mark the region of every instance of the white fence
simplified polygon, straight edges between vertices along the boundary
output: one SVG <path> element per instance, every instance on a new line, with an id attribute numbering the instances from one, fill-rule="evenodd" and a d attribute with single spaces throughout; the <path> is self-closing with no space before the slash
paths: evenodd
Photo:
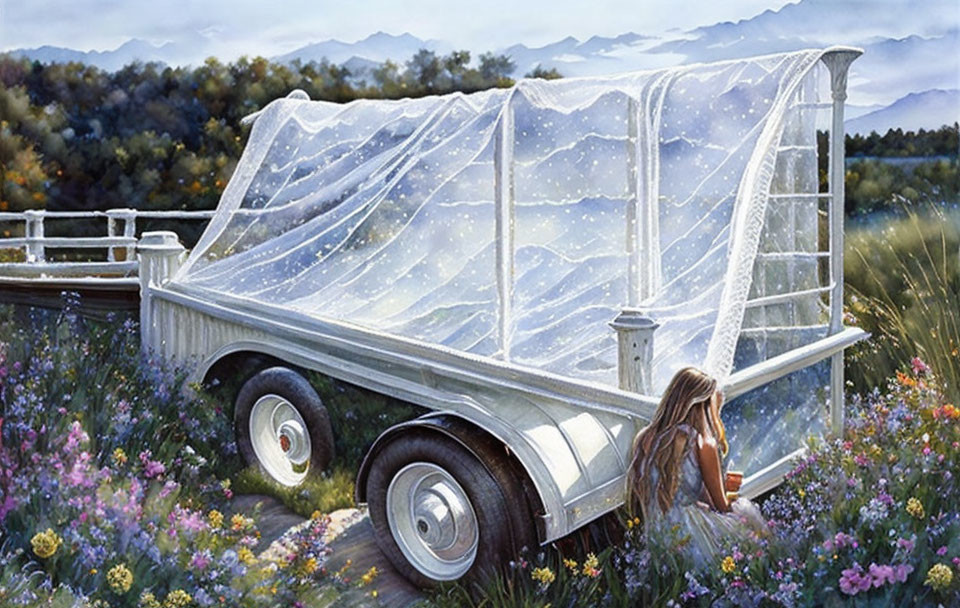
<path id="1" fill-rule="evenodd" d="M 24 223 L 23 236 L 0 238 L 0 249 L 22 249 L 25 261 L 0 263 L 0 278 L 27 282 L 36 279 L 74 279 L 86 277 L 117 279 L 137 277 L 138 265 L 135 254 L 137 242 L 137 219 L 208 221 L 213 215 L 214 211 L 148 211 L 132 209 L 111 209 L 104 211 L 62 211 L 31 210 L 20 212 L 0 212 L 0 223 L 11 224 Z M 45 237 L 44 219 L 61 219 L 87 220 L 106 218 L 106 235 L 95 237 Z M 48 251 L 57 249 L 95 249 L 106 250 L 106 261 L 47 261 Z"/>

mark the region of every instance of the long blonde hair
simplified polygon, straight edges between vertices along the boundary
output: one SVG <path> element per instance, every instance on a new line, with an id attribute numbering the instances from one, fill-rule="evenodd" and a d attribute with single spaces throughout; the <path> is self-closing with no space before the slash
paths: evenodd
<path id="1" fill-rule="evenodd" d="M 631 498 L 628 504 L 633 513 L 638 502 L 645 518 L 651 517 L 647 511 L 653 493 L 662 512 L 668 511 L 671 506 L 680 481 L 680 470 L 687 445 L 688 433 L 677 432 L 680 425 L 685 423 L 703 435 L 709 430 L 716 440 L 724 457 L 728 450 L 724 425 L 720 419 L 718 409 L 711 408 L 711 400 L 717 389 L 717 380 L 694 367 L 687 367 L 678 371 L 672 379 L 658 406 L 652 421 L 637 434 L 633 444 L 633 457 L 628 473 Z M 657 488 L 651 488 L 648 480 L 644 476 L 649 475 L 649 467 L 644 468 L 643 463 L 649 459 L 651 466 L 656 466 L 659 473 Z M 651 450 L 656 450 L 651 454 L 642 453 L 645 445 Z M 704 418 L 709 429 L 703 428 Z M 655 445 L 660 437 L 665 438 Z"/>

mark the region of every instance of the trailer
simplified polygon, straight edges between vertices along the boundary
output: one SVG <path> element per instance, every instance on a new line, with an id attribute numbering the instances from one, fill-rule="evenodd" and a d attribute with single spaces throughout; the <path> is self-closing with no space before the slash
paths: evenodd
<path id="1" fill-rule="evenodd" d="M 747 472 L 741 494 L 754 497 L 775 487 L 803 449 L 805 439 L 843 426 L 843 350 L 867 334 L 843 323 L 843 111 L 848 67 L 861 51 L 836 47 L 604 77 L 521 81 L 509 89 L 398 100 L 359 100 L 344 104 L 311 101 L 298 91 L 255 113 L 249 143 L 208 227 L 188 256 L 173 233 L 147 232 L 139 242 L 143 347 L 193 368 L 197 382 L 227 370 L 248 369 L 234 403 L 238 443 L 243 454 L 281 484 L 293 486 L 330 461 L 334 433 L 322 402 L 300 370 L 309 370 L 426 408 L 430 413 L 388 429 L 374 442 L 357 473 L 356 500 L 367 505 L 381 548 L 401 573 L 422 586 L 471 576 L 528 548 L 559 539 L 623 505 L 632 438 L 654 413 L 661 392 L 677 368 L 696 364 L 719 379 L 727 400 L 722 413 L 732 448 L 727 465 Z"/>

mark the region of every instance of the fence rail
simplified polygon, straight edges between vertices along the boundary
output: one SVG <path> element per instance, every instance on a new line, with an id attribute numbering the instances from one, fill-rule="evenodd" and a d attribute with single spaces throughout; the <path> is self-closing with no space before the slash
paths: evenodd
<path id="1" fill-rule="evenodd" d="M 23 236 L 0 238 L 0 249 L 17 249 L 23 251 L 25 261 L 19 262 L 0 263 L 0 278 L 17 279 L 45 279 L 92 277 L 103 279 L 128 279 L 138 274 L 138 265 L 135 259 L 135 250 L 138 242 L 137 233 L 137 219 L 166 220 L 207 221 L 213 217 L 214 211 L 169 211 L 126 209 L 110 209 L 94 211 L 61 211 L 29 210 L 21 212 L 0 212 L 0 223 L 24 223 Z M 46 237 L 44 220 L 58 220 L 63 219 L 85 220 L 96 219 L 107 219 L 106 236 L 64 237 Z M 102 249 L 106 251 L 106 261 L 47 261 L 47 251 L 55 249 Z"/>

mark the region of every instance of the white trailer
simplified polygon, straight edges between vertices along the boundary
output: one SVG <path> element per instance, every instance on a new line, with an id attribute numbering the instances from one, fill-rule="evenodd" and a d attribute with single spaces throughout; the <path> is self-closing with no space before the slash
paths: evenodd
<path id="1" fill-rule="evenodd" d="M 139 250 L 144 347 L 194 366 L 200 382 L 219 371 L 261 361 L 236 398 L 238 440 L 244 453 L 281 483 L 295 485 L 332 455 L 332 431 L 321 401 L 297 369 L 309 370 L 430 409 L 430 414 L 391 428 L 376 441 L 358 471 L 357 498 L 367 503 L 385 553 L 403 573 L 420 585 L 461 578 L 515 556 L 521 547 L 554 541 L 622 505 L 632 438 L 654 412 L 661 391 L 679 366 L 694 364 L 719 377 L 728 401 L 723 413 L 731 439 L 730 465 L 748 473 L 741 492 L 753 497 L 777 485 L 808 436 L 843 425 L 843 349 L 866 335 L 843 325 L 843 110 L 847 69 L 860 50 L 831 48 L 606 77 L 520 82 L 508 89 L 394 101 L 358 100 L 344 105 L 310 101 L 301 92 L 273 102 L 256 114 L 248 146 L 208 228 L 188 257 L 172 233 L 144 234 Z M 818 171 L 818 128 L 829 133 L 829 172 L 824 189 Z"/>

